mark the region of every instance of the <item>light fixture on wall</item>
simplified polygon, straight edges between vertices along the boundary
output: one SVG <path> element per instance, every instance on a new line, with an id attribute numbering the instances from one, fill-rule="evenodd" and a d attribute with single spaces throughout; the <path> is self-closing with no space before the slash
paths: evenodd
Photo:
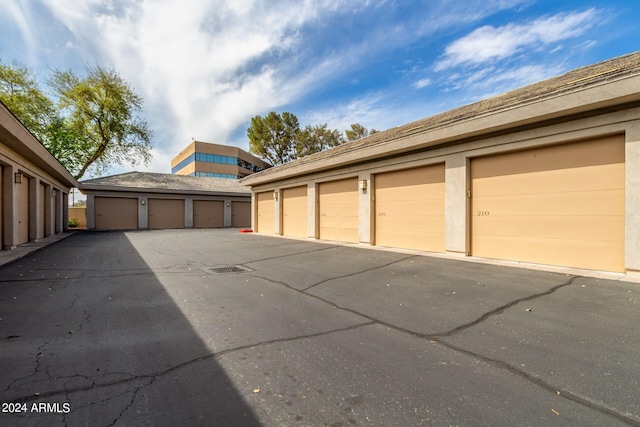
<path id="1" fill-rule="evenodd" d="M 226 203 L 227 208 L 228 207 L 232 206 L 231 205 L 231 204 L 228 200 Z"/>
<path id="2" fill-rule="evenodd" d="M 273 199 L 276 201 L 278 201 L 279 193 L 278 191 L 274 191 L 273 194 Z"/>
<path id="3" fill-rule="evenodd" d="M 146 200 L 144 199 L 142 199 L 140 203 L 142 204 L 140 205 L 145 205 L 146 204 Z"/>
<path id="4" fill-rule="evenodd" d="M 14 174 L 14 182 L 17 184 L 21 184 L 22 182 L 22 173 L 18 173 L 20 172 Z"/>
<path id="5" fill-rule="evenodd" d="M 359 188 L 364 191 L 365 190 L 367 189 L 367 180 L 365 179 L 361 180 L 359 180 Z"/>
<path id="6" fill-rule="evenodd" d="M 52 197 L 56 197 L 57 193 L 57 191 L 58 190 L 54 189 L 52 191 Z"/>

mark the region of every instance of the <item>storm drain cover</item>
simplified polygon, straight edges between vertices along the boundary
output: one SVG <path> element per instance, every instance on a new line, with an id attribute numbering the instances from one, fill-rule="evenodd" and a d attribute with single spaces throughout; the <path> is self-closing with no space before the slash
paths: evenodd
<path id="1" fill-rule="evenodd" d="M 246 267 L 242 266 L 223 266 L 221 267 L 217 267 L 211 268 L 212 271 L 217 274 L 239 273 L 243 272 L 252 271 L 252 270 Z"/>

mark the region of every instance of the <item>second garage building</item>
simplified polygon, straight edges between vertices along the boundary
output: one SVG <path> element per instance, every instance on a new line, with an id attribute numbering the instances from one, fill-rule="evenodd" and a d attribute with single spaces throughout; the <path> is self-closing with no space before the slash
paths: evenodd
<path id="1" fill-rule="evenodd" d="M 398 127 L 243 178 L 242 183 L 251 186 L 253 197 L 253 229 L 259 233 L 384 246 L 613 272 L 640 271 L 640 52 L 596 64 L 483 101 Z"/>
<path id="2" fill-rule="evenodd" d="M 250 190 L 233 179 L 183 176 L 170 174 L 140 172 L 130 172 L 111 176 L 81 181 L 80 190 L 87 195 L 87 227 L 92 230 L 176 229 L 190 228 L 250 227 L 251 219 Z"/>

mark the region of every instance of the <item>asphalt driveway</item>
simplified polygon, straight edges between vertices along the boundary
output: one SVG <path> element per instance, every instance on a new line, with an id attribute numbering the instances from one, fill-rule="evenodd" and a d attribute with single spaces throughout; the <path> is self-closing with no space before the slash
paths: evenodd
<path id="1" fill-rule="evenodd" d="M 366 249 L 245 234 L 229 230 L 167 230 L 142 232 L 78 233 L 0 269 L 0 425 L 139 426 L 201 425 L 206 426 L 300 426 L 529 425 L 640 425 L 640 285 L 628 283 Z"/>

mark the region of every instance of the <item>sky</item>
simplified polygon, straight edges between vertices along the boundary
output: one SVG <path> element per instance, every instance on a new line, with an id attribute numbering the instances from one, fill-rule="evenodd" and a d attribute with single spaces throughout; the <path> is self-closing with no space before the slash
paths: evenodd
<path id="1" fill-rule="evenodd" d="M 252 117 L 274 111 L 295 113 L 302 126 L 322 124 L 343 131 L 355 122 L 379 130 L 392 128 L 585 66 L 640 49 L 640 2 L 624 0 L 378 0 L 0 0 L 0 58 L 5 63 L 16 61 L 32 70 L 44 87 L 52 69 L 71 69 L 83 76 L 87 66 L 98 64 L 117 70 L 144 100 L 144 117 L 155 133 L 152 163 L 111 167 L 110 174 L 135 170 L 170 173 L 170 161 L 194 139 L 248 149 L 247 129 Z"/>

